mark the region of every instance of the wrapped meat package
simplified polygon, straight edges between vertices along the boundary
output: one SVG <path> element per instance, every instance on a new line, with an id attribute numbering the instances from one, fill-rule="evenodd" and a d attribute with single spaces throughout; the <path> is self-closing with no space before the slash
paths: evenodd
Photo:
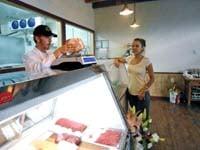
<path id="1" fill-rule="evenodd" d="M 73 38 L 71 39 L 70 39 L 66 41 L 69 47 L 70 46 L 75 47 L 75 51 L 73 52 L 78 52 L 82 50 L 83 48 L 84 50 L 84 45 L 83 41 L 79 38 Z"/>
<path id="2" fill-rule="evenodd" d="M 87 126 L 81 123 L 76 122 L 65 118 L 62 118 L 56 121 L 56 125 L 59 125 L 66 128 L 71 128 L 73 132 L 78 131 L 83 132 L 86 128 Z"/>

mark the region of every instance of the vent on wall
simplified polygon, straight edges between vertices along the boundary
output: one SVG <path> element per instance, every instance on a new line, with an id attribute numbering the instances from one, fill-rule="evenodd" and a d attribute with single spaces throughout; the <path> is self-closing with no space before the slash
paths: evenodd
<path id="1" fill-rule="evenodd" d="M 33 28 L 38 25 L 41 24 L 41 18 L 39 17 L 29 17 L 31 18 L 16 20 L 14 20 L 8 23 L 11 30 L 20 30 L 24 29 Z"/>

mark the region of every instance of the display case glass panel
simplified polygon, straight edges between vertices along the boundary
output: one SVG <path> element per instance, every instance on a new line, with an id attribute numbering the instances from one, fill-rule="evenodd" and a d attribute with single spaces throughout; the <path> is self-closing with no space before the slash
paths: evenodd
<path id="1" fill-rule="evenodd" d="M 109 82 L 104 74 L 99 74 L 67 86 L 58 90 L 42 96 L 46 101 L 25 111 L 18 115 L 26 117 L 25 118 L 22 124 L 23 129 L 21 136 L 16 136 L 15 140 L 8 144 L 1 147 L 0 148 L 14 150 L 22 149 L 31 150 L 42 150 L 51 149 L 58 150 L 62 149 L 75 150 L 90 150 L 120 149 L 124 149 L 128 130 L 120 106 L 117 101 Z M 49 95 L 56 95 L 49 99 Z"/>
<path id="2" fill-rule="evenodd" d="M 76 85 L 63 94 L 59 96 L 58 97 L 59 100 L 57 101 L 55 109 L 55 116 L 66 116 L 69 118 L 75 119 L 78 121 L 83 122 L 89 125 L 101 128 L 113 128 L 126 129 L 122 119 L 121 113 L 114 99 L 114 95 L 112 95 L 111 90 L 107 85 L 106 80 L 105 80 L 103 75 L 99 75 L 88 79 L 81 83 L 77 83 L 80 85 L 78 86 Z"/>

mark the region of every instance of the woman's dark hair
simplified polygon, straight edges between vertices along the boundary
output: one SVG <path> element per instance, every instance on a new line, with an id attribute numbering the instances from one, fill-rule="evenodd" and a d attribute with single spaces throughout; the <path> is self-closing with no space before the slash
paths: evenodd
<path id="1" fill-rule="evenodd" d="M 140 38 L 135 38 L 134 41 L 139 41 L 141 43 L 142 47 L 146 47 L 146 41 L 144 39 Z"/>

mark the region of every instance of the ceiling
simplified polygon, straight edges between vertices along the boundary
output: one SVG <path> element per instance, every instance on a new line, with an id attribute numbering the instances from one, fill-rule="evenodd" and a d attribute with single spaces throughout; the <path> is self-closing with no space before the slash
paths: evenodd
<path id="1" fill-rule="evenodd" d="M 96 8 L 111 7 L 110 6 L 120 5 L 126 3 L 132 3 L 135 1 L 133 0 L 85 0 L 86 3 L 92 3 L 92 7 L 95 9 Z M 142 2 L 155 1 L 157 0 L 135 0 L 136 3 Z"/>

